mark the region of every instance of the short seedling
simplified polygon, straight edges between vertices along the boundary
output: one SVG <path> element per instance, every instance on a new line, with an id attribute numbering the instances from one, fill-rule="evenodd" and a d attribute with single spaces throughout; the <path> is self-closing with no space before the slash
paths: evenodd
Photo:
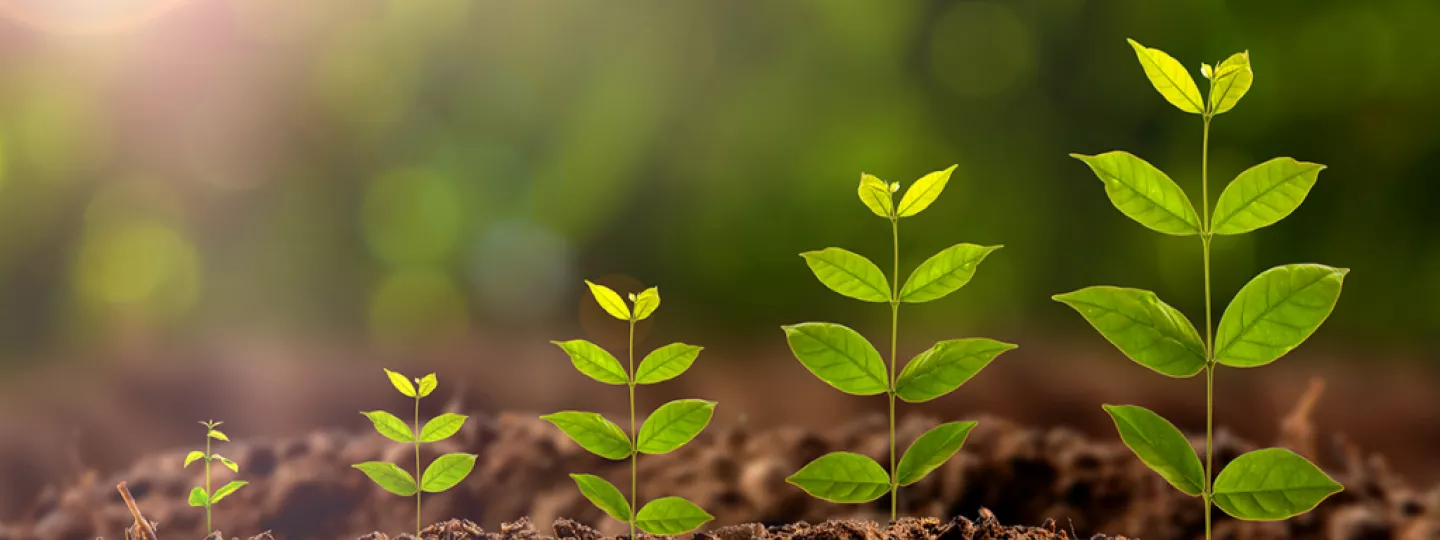
<path id="1" fill-rule="evenodd" d="M 914 403 L 929 401 L 954 391 L 1002 353 L 1017 346 L 983 338 L 942 341 L 913 358 L 896 378 L 898 311 L 901 303 L 921 303 L 942 298 L 969 283 L 981 261 L 1000 246 L 957 244 L 928 259 L 914 270 L 902 289 L 899 285 L 899 219 L 916 215 L 932 204 L 944 189 L 955 166 L 925 175 L 909 188 L 898 204 L 893 201 L 900 184 L 888 184 L 869 174 L 862 174 L 859 189 L 860 200 L 875 214 L 890 221 L 894 246 L 894 286 L 890 285 L 882 271 L 865 257 L 837 247 L 802 254 L 815 276 L 829 288 L 845 296 L 864 301 L 889 304 L 892 317 L 889 370 L 876 348 L 856 331 L 835 323 L 806 323 L 783 327 L 794 355 L 816 376 L 845 393 L 866 396 L 885 393 L 889 400 L 890 472 L 868 457 L 851 452 L 834 452 L 815 459 L 786 480 L 815 497 L 844 504 L 874 501 L 889 491 L 892 521 L 897 518 L 897 486 L 913 484 L 944 463 L 958 451 L 976 422 L 953 422 L 942 424 L 917 438 L 896 465 L 895 398 Z"/>
<path id="2" fill-rule="evenodd" d="M 419 413 L 420 399 L 431 394 L 439 384 L 434 373 L 421 378 L 409 379 L 402 375 L 386 369 L 386 373 L 391 383 L 401 394 L 414 399 L 414 429 L 395 416 L 385 411 L 361 412 L 370 419 L 379 434 L 397 442 L 413 443 L 415 450 L 415 472 L 421 479 L 418 485 L 410 473 L 389 462 L 367 462 L 353 465 L 381 487 L 400 496 L 415 496 L 417 515 L 417 538 L 423 526 L 421 514 L 422 492 L 439 493 L 452 488 L 470 474 L 477 458 L 476 454 L 458 453 L 445 454 L 437 458 L 420 475 L 420 445 L 444 440 L 454 435 L 463 427 L 468 416 L 452 413 L 444 413 L 430 420 L 421 427 Z"/>
<path id="3" fill-rule="evenodd" d="M 651 534 L 676 535 L 692 531 L 714 517 L 681 497 L 664 497 L 649 502 L 637 512 L 631 512 L 637 503 L 637 454 L 666 454 L 686 444 L 701 432 L 711 420 L 716 403 L 697 399 L 681 399 L 664 404 L 650 415 L 636 433 L 635 392 L 637 385 L 658 383 L 677 377 L 691 366 L 703 348 L 677 342 L 648 353 L 636 370 L 634 362 L 634 332 L 636 323 L 649 317 L 659 307 L 660 297 L 657 288 L 650 288 L 637 295 L 631 293 L 629 306 L 614 290 L 587 281 L 590 290 L 604 312 L 629 323 L 628 368 L 606 350 L 586 340 L 554 342 L 568 354 L 574 366 L 582 373 L 602 383 L 628 386 L 630 409 L 629 433 L 597 413 L 564 411 L 541 417 L 556 426 L 587 451 L 611 460 L 631 459 L 631 481 L 629 502 L 614 485 L 596 475 L 571 474 L 583 496 L 614 518 L 629 524 L 632 539 L 636 528 Z"/>
<path id="4" fill-rule="evenodd" d="M 183 468 L 197 461 L 202 461 L 205 468 L 205 486 L 195 486 L 191 491 L 188 502 L 193 507 L 205 507 L 206 533 L 212 532 L 211 510 L 213 505 L 249 483 L 245 481 L 232 481 L 216 490 L 211 490 L 210 464 L 217 461 L 233 472 L 238 473 L 239 467 L 237 463 L 211 450 L 213 440 L 229 442 L 228 436 L 217 429 L 223 422 L 211 420 L 199 423 L 207 428 L 205 451 L 191 451 L 186 457 Z"/>
<path id="5" fill-rule="evenodd" d="M 1156 231 L 1178 236 L 1198 236 L 1202 242 L 1206 318 L 1205 341 L 1185 316 L 1146 290 L 1103 286 L 1087 288 L 1053 297 L 1073 307 L 1113 344 L 1134 361 L 1169 377 L 1186 378 L 1206 372 L 1206 459 L 1203 469 L 1196 453 L 1182 433 L 1161 416 L 1139 406 L 1105 405 L 1126 445 L 1177 489 L 1204 500 L 1206 537 L 1210 536 L 1212 502 L 1233 517 L 1249 520 L 1282 520 L 1309 511 L 1343 487 L 1301 456 L 1282 448 L 1262 449 L 1238 456 L 1212 482 L 1214 371 L 1218 365 L 1246 368 L 1272 363 L 1308 338 L 1329 315 L 1338 299 L 1347 270 L 1314 264 L 1292 264 L 1266 270 L 1240 289 L 1220 319 L 1217 337 L 1212 340 L 1210 254 L 1213 235 L 1236 235 L 1272 225 L 1299 207 L 1325 166 L 1283 158 L 1272 159 L 1242 172 L 1220 195 L 1213 216 L 1208 211 L 1208 137 L 1213 117 L 1232 109 L 1254 82 L 1248 52 L 1236 54 L 1215 66 L 1203 64 L 1200 71 L 1210 82 L 1209 99 L 1202 99 L 1194 81 L 1179 62 L 1162 51 L 1131 42 L 1148 79 L 1167 101 L 1187 112 L 1201 115 L 1203 122 L 1202 163 L 1202 212 L 1197 215 L 1186 193 L 1158 168 L 1126 152 L 1116 151 L 1095 156 L 1073 155 L 1086 163 L 1103 182 L 1111 202 L 1127 216 Z"/>

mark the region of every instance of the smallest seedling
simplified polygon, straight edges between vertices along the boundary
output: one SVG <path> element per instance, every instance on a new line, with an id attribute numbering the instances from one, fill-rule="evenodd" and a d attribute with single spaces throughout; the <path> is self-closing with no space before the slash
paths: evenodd
<path id="1" fill-rule="evenodd" d="M 229 441 L 229 437 L 217 429 L 223 422 L 213 421 L 199 422 L 207 429 L 205 451 L 191 451 L 185 459 L 183 467 L 187 467 L 194 462 L 203 460 L 205 468 L 205 486 L 194 486 L 189 497 L 190 507 L 205 507 L 206 530 L 208 534 L 214 531 L 211 519 L 211 509 L 213 505 L 249 483 L 245 481 L 232 481 L 212 492 L 210 468 L 211 463 L 217 461 L 233 472 L 238 473 L 238 464 L 232 460 L 211 451 L 212 441 Z"/>

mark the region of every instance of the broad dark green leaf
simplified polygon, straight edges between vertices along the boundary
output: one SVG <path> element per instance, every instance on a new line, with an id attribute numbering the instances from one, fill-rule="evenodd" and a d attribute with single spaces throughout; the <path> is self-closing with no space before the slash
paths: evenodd
<path id="1" fill-rule="evenodd" d="M 673 379 L 686 371 L 693 363 L 703 349 L 702 347 L 680 343 L 673 343 L 660 348 L 653 351 L 646 356 L 636 370 L 636 384 L 651 384 Z"/>
<path id="2" fill-rule="evenodd" d="M 417 391 L 413 383 L 403 375 L 385 368 L 384 370 L 393 386 L 404 395 L 412 398 L 417 396 Z"/>
<path id="3" fill-rule="evenodd" d="M 685 499 L 673 496 L 656 499 L 643 506 L 636 515 L 635 526 L 648 533 L 655 535 L 678 535 L 690 532 L 714 518 L 702 509 Z"/>
<path id="4" fill-rule="evenodd" d="M 661 302 L 660 296 L 656 287 L 651 287 L 641 292 L 634 300 L 634 308 L 635 320 L 643 320 L 647 318 L 657 310 Z"/>
<path id="5" fill-rule="evenodd" d="M 839 503 L 861 503 L 875 500 L 890 490 L 890 479 L 885 470 L 871 458 L 851 452 L 832 452 L 814 460 L 788 478 L 787 482 L 797 486 L 816 498 Z"/>
<path id="6" fill-rule="evenodd" d="M 438 493 L 449 489 L 457 484 L 470 474 L 473 469 L 477 456 L 476 454 L 456 453 L 441 455 L 427 467 L 422 476 L 421 487 L 425 492 Z"/>
<path id="7" fill-rule="evenodd" d="M 807 252 L 801 254 L 814 274 L 821 282 L 834 291 L 845 296 L 868 302 L 889 302 L 891 295 L 889 285 L 882 271 L 872 262 L 862 256 L 846 250 L 832 247 L 823 250 Z"/>
<path id="8" fill-rule="evenodd" d="M 1069 305 L 1083 316 L 1108 340 L 1134 361 L 1168 376 L 1181 378 L 1193 376 L 1203 370 L 1206 363 L 1205 346 L 1195 328 L 1183 314 L 1159 300 L 1153 292 L 1137 289 L 1103 286 L 1096 286 L 1054 296 L 1054 299 Z"/>
<path id="9" fill-rule="evenodd" d="M 1253 77 L 1248 51 L 1235 54 L 1220 64 L 1214 71 L 1211 77 L 1211 86 L 1209 100 L 1211 114 L 1219 114 L 1229 111 L 1248 91 L 1253 83 Z"/>
<path id="10" fill-rule="evenodd" d="M 360 413 L 371 420 L 377 432 L 390 439 L 399 442 L 414 442 L 414 436 L 410 427 L 404 422 L 390 413 L 383 411 L 370 411 Z"/>
<path id="11" fill-rule="evenodd" d="M 183 467 L 188 467 L 192 463 L 197 460 L 204 459 L 205 455 L 203 452 L 197 451 L 191 451 L 187 456 L 184 461 Z"/>
<path id="12" fill-rule="evenodd" d="M 397 495 L 404 496 L 414 495 L 417 491 L 417 486 L 412 476 L 392 463 L 384 462 L 366 462 L 353 465 L 353 467 L 362 471 L 379 486 L 388 491 Z"/>
<path id="13" fill-rule="evenodd" d="M 1255 367 L 1273 362 L 1300 344 L 1312 334 L 1330 314 L 1340 295 L 1343 279 L 1349 270 L 1314 264 L 1295 264 L 1273 268 L 1262 273 L 1243 287 L 1227 307 L 1220 320 L 1215 346 L 1215 359 L 1222 364 L 1234 367 Z"/>
<path id="14" fill-rule="evenodd" d="M 1187 195 L 1178 185 L 1160 170 L 1142 159 L 1123 151 L 1113 151 L 1095 156 L 1075 154 L 1070 155 L 1086 163 L 1104 184 L 1108 196 L 1114 206 L 1127 216 L 1153 230 L 1167 234 L 1183 236 L 1200 234 L 1199 219 Z"/>
<path id="15" fill-rule="evenodd" d="M 952 392 L 971 378 L 1000 354 L 1018 346 L 984 338 L 968 338 L 940 342 L 915 357 L 905 366 L 896 381 L 896 396 L 908 402 L 917 403 L 928 401 Z"/>
<path id="16" fill-rule="evenodd" d="M 862 173 L 858 193 L 861 200 L 873 213 L 880 217 L 891 218 L 893 214 L 893 192 L 888 184 L 872 175 Z"/>
<path id="17" fill-rule="evenodd" d="M 597 381 L 608 384 L 617 385 L 624 385 L 629 383 L 628 375 L 625 369 L 617 359 L 606 350 L 586 340 L 551 341 L 566 352 L 577 370 Z"/>
<path id="18" fill-rule="evenodd" d="M 623 459 L 630 456 L 632 449 L 629 438 L 620 427 L 596 413 L 572 411 L 563 411 L 541 417 L 559 427 L 569 437 L 586 450 L 605 458 L 615 460 Z"/>
<path id="19" fill-rule="evenodd" d="M 420 442 L 427 443 L 440 441 L 451 437 L 462 428 L 467 419 L 466 415 L 451 413 L 444 413 L 428 421 L 421 430 Z"/>
<path id="20" fill-rule="evenodd" d="M 884 362 L 873 346 L 855 331 L 841 325 L 830 323 L 803 323 L 783 327 L 792 352 L 803 365 L 818 377 L 839 390 L 856 395 L 874 395 L 888 391 L 888 379 Z"/>
<path id="21" fill-rule="evenodd" d="M 1310 511 L 1326 498 L 1343 490 L 1343 486 L 1331 478 L 1306 459 L 1288 450 L 1280 448 L 1267 448 L 1246 453 L 1231 461 L 1215 480 L 1213 501 L 1228 514 L 1239 519 L 1265 521 L 1286 519 Z"/>
<path id="22" fill-rule="evenodd" d="M 607 287 L 586 280 L 585 282 L 589 288 L 597 302 L 602 308 L 605 311 L 617 319 L 629 321 L 631 317 L 631 313 L 623 298 L 613 290 Z"/>
<path id="23" fill-rule="evenodd" d="M 899 485 L 910 485 L 920 480 L 950 459 L 962 446 L 971 430 L 977 425 L 975 421 L 951 422 L 939 425 L 923 434 L 913 442 L 905 452 L 897 467 L 896 477 Z"/>
<path id="24" fill-rule="evenodd" d="M 943 191 L 957 165 L 953 165 L 946 169 L 929 173 L 918 180 L 907 190 L 896 209 L 898 217 L 907 217 L 915 215 L 927 208 L 934 202 Z"/>
<path id="25" fill-rule="evenodd" d="M 420 379 L 417 391 L 418 397 L 425 397 L 431 394 L 438 386 L 438 379 L 434 373 L 431 373 Z"/>
<path id="26" fill-rule="evenodd" d="M 1182 433 L 1164 418 L 1142 407 L 1125 405 L 1103 405 L 1104 409 L 1112 418 L 1124 442 L 1145 464 L 1165 478 L 1172 486 L 1189 495 L 1198 496 L 1203 493 L 1205 480 L 1203 467 L 1193 447 Z"/>
<path id="27" fill-rule="evenodd" d="M 232 481 L 214 491 L 215 492 L 211 500 L 211 504 L 215 504 L 249 483 L 245 481 Z"/>
<path id="28" fill-rule="evenodd" d="M 1130 38 L 1129 43 L 1135 51 L 1147 77 L 1155 88 L 1165 99 L 1183 111 L 1202 115 L 1205 111 L 1198 87 L 1186 69 L 1170 55 L 1158 49 L 1146 47 Z"/>
<path id="29" fill-rule="evenodd" d="M 570 474 L 571 478 L 575 481 L 582 494 L 593 504 L 615 519 L 626 523 L 630 522 L 632 512 L 629 503 L 623 494 L 611 483 L 597 476 L 586 474 Z"/>
<path id="30" fill-rule="evenodd" d="M 1313 163 L 1300 162 L 1290 158 L 1276 158 L 1247 169 L 1228 185 L 1218 200 L 1212 219 L 1211 227 L 1214 234 L 1231 235 L 1244 233 L 1274 224 L 1294 211 L 1303 201 L 1318 179 L 1318 175 L 1326 166 Z"/>
<path id="31" fill-rule="evenodd" d="M 646 419 L 639 431 L 637 438 L 637 451 L 648 454 L 663 454 L 674 450 L 687 443 L 700 433 L 712 418 L 716 402 L 694 399 L 682 399 L 669 402 L 661 406 Z"/>
<path id="32" fill-rule="evenodd" d="M 1004 246 L 983 246 L 962 243 L 946 249 L 927 260 L 914 270 L 900 292 L 900 300 L 910 303 L 923 303 L 943 297 L 966 285 L 972 278 L 979 264 L 992 252 Z"/>
<path id="33" fill-rule="evenodd" d="M 209 497 L 205 492 L 203 487 L 195 486 L 190 493 L 188 499 L 188 504 L 193 507 L 204 507 L 210 505 Z"/>

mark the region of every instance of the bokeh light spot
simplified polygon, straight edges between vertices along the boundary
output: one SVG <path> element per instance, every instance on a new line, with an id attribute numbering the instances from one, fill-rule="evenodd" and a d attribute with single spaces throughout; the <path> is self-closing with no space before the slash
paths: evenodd
<path id="1" fill-rule="evenodd" d="M 365 198 L 363 212 L 365 238 L 372 254 L 384 262 L 394 266 L 428 264 L 446 261 L 456 254 L 464 218 L 460 191 L 454 183 L 441 175 L 421 169 L 401 169 L 381 175 L 369 185 Z"/>
<path id="2" fill-rule="evenodd" d="M 1037 47 L 1032 29 L 1005 4 L 996 2 L 957 2 L 943 15 L 935 26 L 930 51 L 931 68 L 938 79 L 952 92 L 965 98 L 983 98 L 1014 91 L 1028 84 L 1033 77 L 1037 60 Z"/>
<path id="3" fill-rule="evenodd" d="M 198 265 L 194 248 L 174 230 L 156 222 L 136 221 L 109 227 L 97 228 L 89 232 L 81 249 L 77 266 L 77 287 L 84 303 L 93 307 L 116 306 L 134 306 L 146 311 L 164 311 L 189 307 L 194 302 L 198 289 Z"/>
<path id="4" fill-rule="evenodd" d="M 393 345 L 428 340 L 452 338 L 463 335 L 468 326 L 468 313 L 464 292 L 450 276 L 436 270 L 405 270 L 387 275 L 373 292 L 370 303 L 369 317 L 372 336 L 378 344 Z"/>

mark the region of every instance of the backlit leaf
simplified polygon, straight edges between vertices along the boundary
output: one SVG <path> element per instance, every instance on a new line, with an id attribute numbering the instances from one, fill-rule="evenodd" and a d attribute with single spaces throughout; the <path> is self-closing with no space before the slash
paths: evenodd
<path id="1" fill-rule="evenodd" d="M 685 499 L 671 496 L 659 498 L 643 506 L 636 514 L 635 526 L 648 533 L 655 535 L 679 535 L 693 531 L 701 525 L 713 519 L 712 515 Z"/>
<path id="2" fill-rule="evenodd" d="M 881 180 L 871 175 L 862 173 L 858 193 L 861 200 L 873 213 L 881 217 L 890 218 L 893 214 L 893 198 L 890 186 Z"/>
<path id="3" fill-rule="evenodd" d="M 597 476 L 586 474 L 571 474 L 570 476 L 576 483 L 582 494 L 593 504 L 615 519 L 628 523 L 631 518 L 631 508 L 625 496 L 611 483 Z"/>
<path id="4" fill-rule="evenodd" d="M 673 379 L 686 371 L 698 357 L 703 347 L 679 343 L 673 343 L 650 352 L 642 361 L 636 370 L 636 384 L 651 384 Z"/>
<path id="5" fill-rule="evenodd" d="M 1205 480 L 1203 467 L 1194 449 L 1184 435 L 1167 420 L 1143 407 L 1124 405 L 1103 405 L 1104 409 L 1112 418 L 1124 443 L 1148 466 L 1181 491 L 1194 497 L 1203 494 Z"/>
<path id="6" fill-rule="evenodd" d="M 928 401 L 950 393 L 966 382 L 1003 352 L 1016 348 L 1015 345 L 984 338 L 969 338 L 940 342 L 913 358 L 904 368 L 896 380 L 896 396 L 908 402 L 917 403 Z"/>
<path id="7" fill-rule="evenodd" d="M 1070 154 L 1075 158 L 1085 162 L 1105 185 L 1106 192 L 1113 205 L 1127 216 L 1153 230 L 1167 234 L 1181 236 L 1198 234 L 1200 230 L 1199 218 L 1185 192 L 1164 173 L 1147 162 L 1127 152 L 1113 151 L 1094 156 Z"/>
<path id="8" fill-rule="evenodd" d="M 657 310 L 661 301 L 657 288 L 651 287 L 641 292 L 636 298 L 634 302 L 634 312 L 636 321 L 643 320 L 647 318 Z"/>
<path id="9" fill-rule="evenodd" d="M 943 191 L 957 165 L 953 165 L 945 170 L 932 172 L 922 177 L 909 187 L 896 210 L 898 217 L 909 217 L 917 214 L 930 206 Z"/>
<path id="10" fill-rule="evenodd" d="M 572 411 L 563 411 L 541 417 L 558 427 L 575 442 L 588 451 L 605 458 L 615 460 L 623 459 L 631 455 L 632 449 L 629 438 L 620 427 L 596 413 Z"/>
<path id="11" fill-rule="evenodd" d="M 237 463 L 230 459 L 218 454 L 214 454 L 210 457 L 212 461 L 218 461 L 222 463 L 222 465 L 233 472 L 239 472 L 239 467 Z"/>
<path id="12" fill-rule="evenodd" d="M 556 341 L 551 342 L 563 349 L 571 359 L 572 363 L 577 370 L 597 381 L 608 384 L 617 385 L 624 385 L 629 383 L 628 375 L 625 369 L 616 358 L 607 351 L 592 343 L 584 340 L 573 340 L 564 342 Z"/>
<path id="13" fill-rule="evenodd" d="M 217 489 L 216 490 L 210 504 L 218 503 L 221 500 L 233 493 L 249 483 L 245 481 L 232 481 Z"/>
<path id="14" fill-rule="evenodd" d="M 390 439 L 397 442 L 414 442 L 414 435 L 411 429 L 404 421 L 385 411 L 371 411 L 360 413 L 371 420 L 377 432 Z"/>
<path id="15" fill-rule="evenodd" d="M 979 264 L 992 252 L 1004 246 L 983 246 L 962 243 L 943 250 L 920 265 L 913 271 L 900 293 L 900 299 L 905 302 L 914 303 L 926 302 L 946 296 L 967 284 L 973 276 Z"/>
<path id="16" fill-rule="evenodd" d="M 832 247 L 823 250 L 807 252 L 801 254 L 816 277 L 830 289 L 845 296 L 869 302 L 889 302 L 891 298 L 890 286 L 881 270 L 872 262 L 862 256 L 846 250 Z"/>
<path id="17" fill-rule="evenodd" d="M 951 458 L 961 447 L 972 429 L 977 425 L 975 421 L 951 422 L 939 425 L 923 434 L 913 442 L 905 452 L 897 467 L 896 477 L 899 485 L 910 485 L 920 480 Z"/>
<path id="18" fill-rule="evenodd" d="M 648 454 L 663 454 L 674 450 L 687 443 L 700 433 L 712 418 L 716 402 L 694 399 L 682 399 L 669 402 L 661 406 L 647 418 L 638 433 L 637 444 L 638 451 Z"/>
<path id="19" fill-rule="evenodd" d="M 1215 234 L 1228 235 L 1241 234 L 1274 224 L 1294 211 L 1303 201 L 1318 179 L 1318 175 L 1326 166 L 1313 163 L 1300 162 L 1290 158 L 1276 158 L 1247 169 L 1228 185 L 1218 200 L 1212 219 L 1211 228 Z"/>
<path id="20" fill-rule="evenodd" d="M 449 489 L 457 484 L 470 474 L 473 469 L 477 456 L 476 454 L 456 453 L 450 453 L 439 457 L 428 466 L 422 476 L 421 487 L 425 492 L 438 493 Z"/>
<path id="21" fill-rule="evenodd" d="M 351 466 L 360 470 L 379 486 L 388 491 L 397 495 L 404 496 L 414 495 L 417 491 L 417 487 L 413 478 L 410 474 L 391 463 L 385 462 L 365 462 Z"/>
<path id="22" fill-rule="evenodd" d="M 873 501 L 889 491 L 890 479 L 885 470 L 871 458 L 851 452 L 831 452 L 811 462 L 788 478 L 787 482 L 797 486 L 816 498 L 839 503 L 860 503 Z"/>
<path id="23" fill-rule="evenodd" d="M 197 460 L 205 458 L 205 453 L 198 451 L 191 451 L 187 456 L 184 461 L 183 467 L 188 467 L 192 463 Z"/>
<path id="24" fill-rule="evenodd" d="M 1217 66 L 1211 79 L 1209 102 L 1211 114 L 1219 114 L 1229 111 L 1248 91 L 1253 83 L 1253 77 L 1248 51 L 1235 54 Z"/>
<path id="25" fill-rule="evenodd" d="M 1307 460 L 1291 451 L 1280 448 L 1267 448 L 1246 453 L 1231 461 L 1217 477 L 1214 484 L 1214 502 L 1228 514 L 1239 519 L 1265 521 L 1286 519 L 1309 511 L 1329 496 L 1342 491 L 1344 487 Z"/>
<path id="26" fill-rule="evenodd" d="M 621 320 L 630 320 L 631 313 L 623 298 L 613 290 L 607 287 L 586 280 L 585 282 L 589 288 L 597 302 L 602 308 L 605 311 L 614 317 Z"/>
<path id="27" fill-rule="evenodd" d="M 393 386 L 404 395 L 408 397 L 416 397 L 417 393 L 415 386 L 409 379 L 402 375 L 388 369 L 383 369 Z"/>
<path id="28" fill-rule="evenodd" d="M 1131 39 L 1127 40 L 1134 49 L 1147 77 L 1155 88 L 1168 101 L 1183 111 L 1202 115 L 1205 109 L 1197 85 L 1186 69 L 1172 57 L 1159 49 L 1149 48 Z"/>
<path id="29" fill-rule="evenodd" d="M 791 350 L 804 366 L 818 377 L 841 391 L 856 395 L 874 395 L 888 391 L 888 379 L 884 362 L 873 346 L 855 331 L 841 325 L 830 323 L 804 323 L 783 327 Z"/>
<path id="30" fill-rule="evenodd" d="M 451 437 L 462 428 L 467 419 L 466 415 L 451 413 L 444 413 L 428 421 L 421 430 L 420 442 L 427 443 L 440 441 Z"/>
<path id="31" fill-rule="evenodd" d="M 208 495 L 204 491 L 203 487 L 195 486 L 190 493 L 188 499 L 188 504 L 193 507 L 204 507 L 210 504 Z"/>
<path id="32" fill-rule="evenodd" d="M 1215 360 L 1223 364 L 1234 367 L 1255 367 L 1270 363 L 1284 355 L 1307 339 L 1330 314 L 1340 295 L 1343 280 L 1349 270 L 1314 264 L 1294 264 L 1273 268 L 1260 274 L 1241 289 L 1227 307 L 1221 318 L 1215 343 Z"/>
<path id="33" fill-rule="evenodd" d="M 420 379 L 417 391 L 419 397 L 425 397 L 431 394 L 438 386 L 438 379 L 434 373 L 431 373 Z"/>
<path id="34" fill-rule="evenodd" d="M 1108 340 L 1135 362 L 1168 376 L 1181 378 L 1192 376 L 1200 372 L 1206 364 L 1205 346 L 1195 328 L 1183 314 L 1163 302 L 1152 291 L 1106 286 L 1095 286 L 1056 296 L 1052 298 L 1069 305 L 1082 315 Z"/>
<path id="35" fill-rule="evenodd" d="M 228 436 L 224 433 L 218 430 L 212 429 L 208 432 L 207 436 L 213 439 L 228 442 L 229 440 Z"/>

